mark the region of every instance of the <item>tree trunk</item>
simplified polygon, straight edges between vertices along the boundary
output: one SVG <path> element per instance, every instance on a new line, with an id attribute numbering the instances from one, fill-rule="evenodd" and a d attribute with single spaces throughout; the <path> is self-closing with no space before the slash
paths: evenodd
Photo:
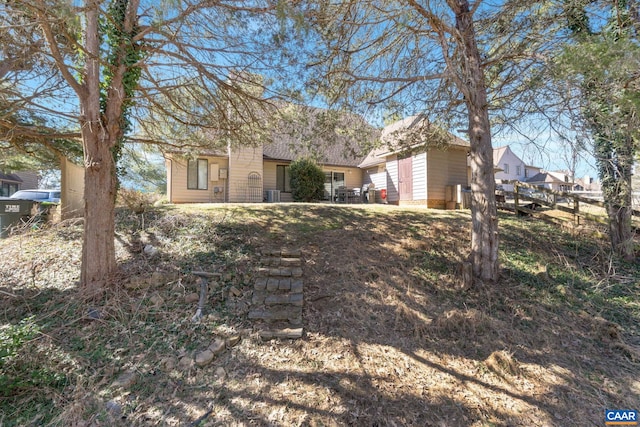
<path id="1" fill-rule="evenodd" d="M 115 235 L 115 222 L 114 217 L 116 188 L 115 167 L 109 142 L 98 135 L 103 132 L 97 132 L 83 132 L 83 139 L 85 155 L 84 199 L 85 203 L 84 214 L 84 229 L 81 276 L 81 281 L 85 295 L 89 297 L 99 296 L 104 290 L 116 270 L 114 235 Z"/>
<path id="2" fill-rule="evenodd" d="M 609 235 L 613 251 L 625 260 L 631 260 L 635 259 L 632 223 L 632 168 L 634 157 L 632 148 L 633 142 L 627 139 L 618 142 L 616 148 L 612 142 L 601 138 L 597 143 L 598 161 L 604 199 L 609 220 Z"/>
<path id="3" fill-rule="evenodd" d="M 498 224 L 495 197 L 495 180 L 493 170 L 493 152 L 489 127 L 489 121 L 486 106 L 477 111 L 473 111 L 470 120 L 470 140 L 472 141 L 470 158 L 472 179 L 471 181 L 472 199 L 471 209 L 472 219 L 471 259 L 475 278 L 488 282 L 495 282 L 499 274 L 498 251 Z"/>
<path id="4" fill-rule="evenodd" d="M 499 274 L 498 251 L 498 224 L 495 197 L 495 179 L 493 169 L 493 154 L 486 88 L 481 60 L 477 45 L 472 13 L 467 0 L 448 0 L 449 5 L 455 14 L 460 48 L 460 74 L 456 81 L 460 90 L 464 95 L 469 117 L 469 126 L 471 178 L 472 202 L 471 206 L 472 222 L 472 237 L 470 258 L 472 265 L 474 278 L 483 282 L 496 282 Z"/>
<path id="5" fill-rule="evenodd" d="M 100 295 L 116 270 L 114 237 L 115 225 L 115 167 L 111 149 L 115 143 L 116 135 L 109 135 L 106 125 L 110 118 L 102 116 L 101 112 L 99 47 L 100 43 L 98 22 L 99 18 L 99 8 L 97 3 L 90 1 L 86 11 L 86 44 L 87 58 L 85 66 L 85 78 L 83 89 L 79 94 L 81 110 L 81 125 L 85 167 L 84 188 L 84 227 L 81 278 L 81 282 L 85 295 L 92 298 Z"/>
<path id="6" fill-rule="evenodd" d="M 633 232 L 631 224 L 632 212 L 630 206 L 620 207 L 608 205 L 609 229 L 609 233 L 613 250 L 625 260 L 630 261 L 635 258 L 633 236 Z"/>
<path id="7" fill-rule="evenodd" d="M 634 243 L 634 235 L 632 225 L 632 184 L 633 166 L 635 159 L 633 147 L 634 145 L 633 141 L 629 138 L 623 149 L 619 151 L 619 162 L 620 176 L 618 181 L 619 195 L 619 206 L 614 206 L 615 212 L 609 209 L 610 229 L 610 233 L 612 237 L 612 243 L 614 250 L 625 260 L 630 261 L 635 258 Z"/>

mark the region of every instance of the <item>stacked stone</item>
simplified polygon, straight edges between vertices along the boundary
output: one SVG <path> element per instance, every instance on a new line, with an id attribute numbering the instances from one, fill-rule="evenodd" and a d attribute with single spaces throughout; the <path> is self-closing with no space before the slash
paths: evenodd
<path id="1" fill-rule="evenodd" d="M 263 329 L 260 333 L 263 339 L 280 338 L 300 338 L 303 333 L 302 322 L 303 286 L 300 250 L 291 250 L 284 249 L 264 251 L 254 288 L 252 300 L 252 309 L 248 314 L 250 319 L 266 321 L 270 329 Z"/>

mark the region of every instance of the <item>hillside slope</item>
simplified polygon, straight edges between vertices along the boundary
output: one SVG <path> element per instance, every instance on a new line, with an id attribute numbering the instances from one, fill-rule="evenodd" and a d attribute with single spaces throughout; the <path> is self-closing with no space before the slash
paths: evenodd
<path id="1" fill-rule="evenodd" d="M 607 242 L 583 231 L 575 235 L 533 220 L 504 215 L 500 217 L 502 278 L 498 284 L 459 289 L 456 268 L 469 249 L 469 213 L 384 207 L 284 204 L 280 205 L 167 207 L 145 214 L 146 231 L 138 231 L 138 217 L 118 212 L 117 252 L 122 273 L 117 286 L 101 301 L 82 301 L 77 292 L 82 226 L 69 223 L 0 240 L 0 304 L 4 326 L 0 335 L 0 425 L 268 425 L 603 426 L 604 408 L 640 409 L 640 266 L 618 262 L 608 257 Z M 306 298 L 303 310 L 305 337 L 296 341 L 261 341 L 246 313 L 262 250 L 278 248 L 301 249 Z M 221 273 L 211 285 L 203 321 L 193 324 L 199 288 L 192 270 Z M 194 365 L 193 358 L 215 341 L 226 340 L 226 349 L 205 366 Z M 154 256 L 142 250 L 148 243 L 158 250 Z"/>

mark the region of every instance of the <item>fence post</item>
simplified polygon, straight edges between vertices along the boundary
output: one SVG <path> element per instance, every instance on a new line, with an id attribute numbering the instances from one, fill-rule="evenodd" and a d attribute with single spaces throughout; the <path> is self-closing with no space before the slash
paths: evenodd
<path id="1" fill-rule="evenodd" d="M 515 182 L 514 185 L 514 199 L 515 213 L 518 214 L 519 202 L 519 182 Z"/>
<path id="2" fill-rule="evenodd" d="M 574 204 L 573 202 L 574 207 L 573 210 L 574 218 L 574 222 L 576 225 L 580 225 L 579 206 L 579 199 L 578 201 L 575 197 L 574 200 Z"/>

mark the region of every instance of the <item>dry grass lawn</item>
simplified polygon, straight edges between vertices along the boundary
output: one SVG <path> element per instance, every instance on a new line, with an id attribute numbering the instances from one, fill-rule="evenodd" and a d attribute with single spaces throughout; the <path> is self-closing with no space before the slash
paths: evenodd
<path id="1" fill-rule="evenodd" d="M 281 204 L 232 206 L 167 206 L 145 214 L 145 230 L 140 233 L 138 217 L 121 210 L 118 214 L 117 252 L 122 275 L 102 301 L 82 301 L 77 288 L 80 262 L 81 225 L 69 223 L 0 240 L 0 305 L 3 326 L 0 335 L 0 425 L 121 426 L 294 426 L 602 426 L 605 408 L 640 409 L 640 265 L 619 262 L 608 255 L 608 242 L 585 229 L 572 233 L 533 219 L 500 214 L 502 275 L 498 284 L 459 289 L 456 268 L 468 253 L 470 213 L 388 207 Z M 301 249 L 305 285 L 304 338 L 296 341 L 261 341 L 243 309 L 227 296 L 232 285 L 243 293 L 242 300 L 249 300 L 261 250 L 279 248 Z M 222 278 L 211 285 L 204 321 L 191 322 L 197 303 L 191 299 L 199 290 L 192 270 L 219 272 Z M 242 338 L 204 368 L 186 363 L 214 339 Z M 158 254 L 151 257 L 141 250 L 146 243 L 157 247 Z"/>

